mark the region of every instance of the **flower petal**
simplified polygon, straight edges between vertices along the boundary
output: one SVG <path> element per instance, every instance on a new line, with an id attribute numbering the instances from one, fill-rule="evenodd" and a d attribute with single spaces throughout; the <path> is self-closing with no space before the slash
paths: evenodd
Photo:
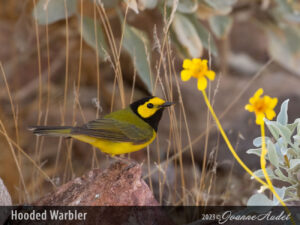
<path id="1" fill-rule="evenodd" d="M 202 61 L 200 58 L 193 58 L 192 61 L 193 64 L 198 64 L 200 67 L 200 65 Z"/>
<path id="2" fill-rule="evenodd" d="M 198 80 L 197 86 L 200 91 L 201 89 L 201 91 L 206 89 L 207 85 L 207 81 L 205 77 L 199 77 Z"/>
<path id="3" fill-rule="evenodd" d="M 266 96 L 263 97 L 264 101 L 265 104 L 268 105 L 269 105 L 272 99 L 271 98 L 271 97 L 266 95 Z"/>
<path id="4" fill-rule="evenodd" d="M 266 113 L 266 116 L 268 120 L 272 120 L 276 115 L 275 111 L 271 109 L 267 109 L 265 113 Z"/>
<path id="5" fill-rule="evenodd" d="M 259 98 L 252 97 L 249 99 L 249 103 L 253 105 L 257 100 Z"/>
<path id="6" fill-rule="evenodd" d="M 190 70 L 182 70 L 181 73 L 181 77 L 182 81 L 187 81 L 191 78 L 192 74 Z"/>
<path id="7" fill-rule="evenodd" d="M 247 111 L 252 112 L 254 111 L 254 109 L 253 105 L 248 104 L 245 106 L 245 110 L 249 110 Z"/>
<path id="8" fill-rule="evenodd" d="M 265 117 L 264 113 L 257 113 L 256 116 L 256 124 L 260 125 L 264 123 L 264 119 Z"/>
<path id="9" fill-rule="evenodd" d="M 259 98 L 263 93 L 263 89 L 261 88 L 259 88 L 255 93 L 253 97 L 255 98 Z"/>
<path id="10" fill-rule="evenodd" d="M 208 70 L 205 74 L 210 80 L 214 80 L 215 78 L 215 72 L 211 70 Z"/>
<path id="11" fill-rule="evenodd" d="M 270 106 L 269 107 L 273 109 L 274 109 L 278 102 L 278 99 L 276 98 L 272 98 L 270 104 Z"/>
<path id="12" fill-rule="evenodd" d="M 203 65 L 201 66 L 207 67 L 208 61 L 209 60 L 203 59 L 201 63 Z"/>
<path id="13" fill-rule="evenodd" d="M 264 118 L 266 118 L 270 120 L 272 120 L 276 115 L 275 111 L 273 110 L 276 105 L 278 101 L 277 98 L 272 98 L 269 96 L 260 96 L 263 94 L 263 90 L 264 89 L 260 88 L 255 93 L 249 100 L 249 104 L 245 105 L 245 109 L 251 112 L 255 111 L 256 118 L 256 122 L 259 126 L 260 125 L 264 123 Z"/>
<path id="14" fill-rule="evenodd" d="M 188 59 L 185 59 L 183 62 L 183 68 L 185 69 L 189 69 L 190 68 L 192 64 L 192 60 Z"/>
<path id="15" fill-rule="evenodd" d="M 264 101 L 264 102 L 267 106 L 267 108 L 272 109 L 274 109 L 277 104 L 278 100 L 277 98 L 272 98 L 269 96 L 265 96 L 263 97 Z"/>

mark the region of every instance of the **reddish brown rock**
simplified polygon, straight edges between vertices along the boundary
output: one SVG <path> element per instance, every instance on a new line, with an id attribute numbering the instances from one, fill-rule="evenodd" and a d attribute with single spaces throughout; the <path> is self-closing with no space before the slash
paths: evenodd
<path id="1" fill-rule="evenodd" d="M 70 220 L 52 221 L 47 220 L 45 224 L 93 224 L 122 225 L 135 224 L 148 225 L 152 224 L 165 225 L 172 225 L 174 224 L 163 208 L 154 206 L 159 206 L 148 186 L 141 177 L 142 172 L 141 165 L 134 162 L 130 162 L 123 160 L 114 163 L 107 169 L 102 172 L 98 169 L 93 170 L 81 177 L 75 179 L 59 187 L 54 193 L 50 193 L 33 204 L 40 207 L 31 208 L 21 207 L 17 210 L 31 213 L 33 209 L 39 212 L 58 210 L 62 213 L 72 212 L 73 214 L 76 212 L 86 214 L 86 218 L 83 220 L 74 219 Z M 19 221 L 12 224 L 41 224 L 41 221 L 27 223 L 23 221 Z M 66 206 L 79 206 L 77 207 L 64 207 Z M 90 206 L 102 206 L 100 207 L 88 207 Z"/>
<path id="2" fill-rule="evenodd" d="M 134 162 L 117 161 L 104 171 L 102 172 L 98 169 L 93 170 L 81 177 L 73 180 L 61 186 L 53 193 L 47 195 L 35 203 L 33 205 L 64 206 L 157 206 L 159 205 L 146 183 L 141 178 L 141 166 Z"/>

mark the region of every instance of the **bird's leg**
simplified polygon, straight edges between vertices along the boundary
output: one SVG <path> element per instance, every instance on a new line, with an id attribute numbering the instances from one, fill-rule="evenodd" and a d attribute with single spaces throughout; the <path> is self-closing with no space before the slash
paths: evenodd
<path id="1" fill-rule="evenodd" d="M 116 161 L 126 162 L 128 164 L 132 164 L 136 165 L 137 163 L 135 160 L 129 159 L 128 158 L 114 155 L 110 155 L 112 158 L 118 160 Z"/>

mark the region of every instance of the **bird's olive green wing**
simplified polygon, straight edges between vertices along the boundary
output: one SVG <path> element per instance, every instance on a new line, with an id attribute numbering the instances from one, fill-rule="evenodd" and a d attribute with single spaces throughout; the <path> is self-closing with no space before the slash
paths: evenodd
<path id="1" fill-rule="evenodd" d="M 146 124 L 141 123 L 140 118 L 136 116 L 131 114 L 124 110 L 120 110 L 123 111 L 121 119 L 118 115 L 113 116 L 113 118 L 109 117 L 104 118 L 91 121 L 81 127 L 77 127 L 72 130 L 72 134 L 81 134 L 86 135 L 97 138 L 100 138 L 113 141 L 121 142 L 125 142 L 142 143 L 149 140 L 153 137 L 153 129 Z"/>

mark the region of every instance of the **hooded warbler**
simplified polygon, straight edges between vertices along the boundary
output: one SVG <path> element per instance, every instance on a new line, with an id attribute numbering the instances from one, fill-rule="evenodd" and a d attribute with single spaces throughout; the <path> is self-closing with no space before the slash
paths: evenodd
<path id="1" fill-rule="evenodd" d="M 161 98 L 150 96 L 152 97 L 147 97 L 134 102 L 124 109 L 116 111 L 106 115 L 102 118 L 91 121 L 81 126 L 76 127 L 68 126 L 34 126 L 29 128 L 35 135 L 44 135 L 69 137 L 88 143 L 98 148 L 103 152 L 113 155 L 111 156 L 137 151 L 147 146 L 155 139 L 159 122 L 162 116 L 163 110 L 167 107 L 172 105 L 172 102 L 167 102 Z"/>

